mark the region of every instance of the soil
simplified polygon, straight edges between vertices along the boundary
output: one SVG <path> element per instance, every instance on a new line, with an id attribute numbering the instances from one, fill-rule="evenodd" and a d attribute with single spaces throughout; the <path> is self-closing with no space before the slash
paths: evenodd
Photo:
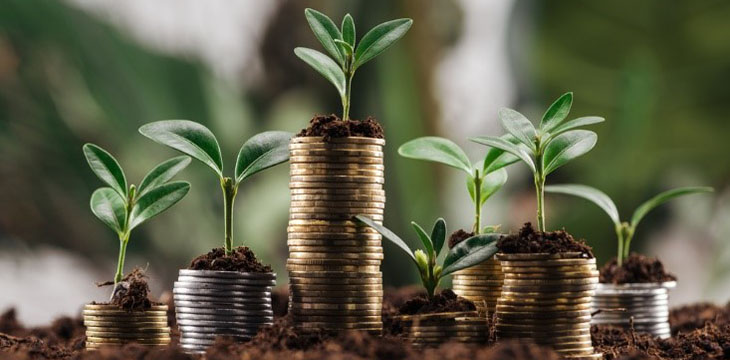
<path id="1" fill-rule="evenodd" d="M 497 246 L 502 253 L 511 254 L 536 253 L 547 253 L 552 254 L 570 252 L 578 252 L 590 258 L 594 257 L 591 247 L 585 244 L 584 240 L 576 240 L 568 233 L 564 230 L 549 232 L 536 231 L 530 223 L 525 223 L 517 234 L 511 234 L 503 237 L 498 241 Z"/>
<path id="2" fill-rule="evenodd" d="M 128 311 L 137 310 L 143 310 L 151 308 L 152 303 L 148 297 L 150 290 L 148 284 L 147 277 L 142 269 L 137 267 L 131 272 L 126 275 L 117 285 L 114 290 L 110 303 Z M 99 286 L 114 285 L 108 282 Z"/>
<path id="3" fill-rule="evenodd" d="M 235 247 L 231 255 L 225 255 L 225 248 L 213 248 L 209 253 L 194 258 L 187 269 L 196 270 L 207 270 L 230 271 L 248 272 L 261 273 L 272 272 L 272 268 L 268 265 L 263 265 L 256 257 L 252 250 L 247 247 Z"/>
<path id="4" fill-rule="evenodd" d="M 618 266 L 616 258 L 613 258 L 600 269 L 600 283 L 622 284 L 635 283 L 657 283 L 676 280 L 675 276 L 665 271 L 663 264 L 660 260 L 634 253 L 632 253 L 628 258 L 624 260 L 621 266 Z"/>
<path id="5" fill-rule="evenodd" d="M 296 136 L 303 137 L 323 137 L 324 141 L 334 138 L 340 138 L 353 136 L 362 137 L 377 138 L 381 139 L 384 138 L 384 131 L 382 127 L 375 118 L 369 117 L 365 120 L 358 120 L 352 119 L 344 121 L 334 114 L 329 115 L 316 115 L 311 119 L 308 127 L 300 131 Z"/>
<path id="6" fill-rule="evenodd" d="M 705 326 L 706 324 L 711 323 L 718 325 L 723 324 L 730 324 L 730 302 L 724 306 L 719 306 L 708 303 L 698 303 L 675 308 L 670 311 L 670 321 L 672 336 L 682 332 L 688 332 Z"/>
<path id="7" fill-rule="evenodd" d="M 426 295 L 420 295 L 404 303 L 399 309 L 399 314 L 406 315 L 427 314 L 449 312 L 456 312 L 475 311 L 476 307 L 471 301 L 458 296 L 451 289 L 446 289 L 435 295 L 432 299 L 428 299 Z"/>
<path id="8" fill-rule="evenodd" d="M 468 232 L 462 229 L 458 229 L 460 230 L 457 230 L 451 234 L 448 241 L 448 245 L 449 249 L 453 248 L 455 246 L 459 243 L 473 236 L 474 236 L 474 232 Z"/>

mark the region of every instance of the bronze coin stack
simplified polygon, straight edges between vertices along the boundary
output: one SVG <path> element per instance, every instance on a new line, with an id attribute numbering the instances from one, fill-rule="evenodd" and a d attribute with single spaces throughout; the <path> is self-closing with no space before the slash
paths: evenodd
<path id="1" fill-rule="evenodd" d="M 303 330 L 339 331 L 349 329 L 365 330 L 378 333 L 382 331 L 382 274 L 379 269 L 383 258 L 382 238 L 375 230 L 353 221 L 354 215 L 363 214 L 381 224 L 383 219 L 385 202 L 383 152 L 384 140 L 364 137 L 335 138 L 325 141 L 318 137 L 294 137 L 290 144 L 290 180 L 291 202 L 288 235 L 289 258 L 287 264 L 290 280 L 290 309 L 296 328 Z"/>
<path id="2" fill-rule="evenodd" d="M 529 339 L 539 344 L 550 346 L 565 359 L 601 359 L 603 354 L 593 352 L 590 328 L 592 299 L 598 283 L 598 272 L 595 258 L 587 258 L 577 253 L 539 254 L 496 254 L 501 263 L 504 279 L 502 293 L 497 303 L 496 312 L 496 339 Z"/>
<path id="3" fill-rule="evenodd" d="M 471 267 L 453 273 L 452 288 L 455 293 L 460 296 L 472 301 L 477 306 L 477 310 L 482 314 L 489 313 L 494 313 L 497 301 L 501 293 L 504 276 L 501 269 L 500 261 L 493 258 Z"/>
<path id="4" fill-rule="evenodd" d="M 136 343 L 148 346 L 161 346 L 168 345 L 171 341 L 167 315 L 168 307 L 164 305 L 154 305 L 149 309 L 142 311 L 130 311 L 122 309 L 115 305 L 107 304 L 86 304 L 83 310 L 83 321 L 86 328 L 86 350 L 95 350 L 102 346 L 118 346 L 128 343 Z"/>
<path id="5" fill-rule="evenodd" d="M 489 333 L 487 322 L 484 316 L 475 311 L 473 312 L 460 312 L 440 313 L 416 315 L 403 315 L 395 317 L 396 320 L 401 322 L 403 330 L 401 336 L 409 341 L 413 346 L 420 347 L 436 347 L 446 342 L 452 341 L 475 344 L 484 344 L 487 342 Z"/>

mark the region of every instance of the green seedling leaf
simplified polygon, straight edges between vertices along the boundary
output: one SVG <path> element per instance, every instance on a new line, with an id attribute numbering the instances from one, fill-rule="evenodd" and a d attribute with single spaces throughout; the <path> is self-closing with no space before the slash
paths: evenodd
<path id="1" fill-rule="evenodd" d="M 127 198 L 127 181 L 124 173 L 121 167 L 115 158 L 111 154 L 100 147 L 90 143 L 83 145 L 83 152 L 90 167 L 95 174 L 115 191 L 123 198 Z"/>
<path id="2" fill-rule="evenodd" d="M 327 15 L 307 7 L 305 10 L 305 16 L 313 32 L 328 53 L 340 64 L 344 64 L 344 59 L 338 47 L 334 41 L 337 39 L 342 39 L 342 35 L 333 21 Z"/>
<path id="3" fill-rule="evenodd" d="M 546 192 L 566 194 L 583 198 L 592 202 L 601 208 L 609 216 L 616 226 L 620 226 L 621 222 L 617 208 L 613 201 L 606 194 L 599 190 L 589 186 L 576 184 L 563 184 L 559 185 L 549 185 L 545 187 Z"/>
<path id="4" fill-rule="evenodd" d="M 501 108 L 497 114 L 504 129 L 526 146 L 534 151 L 535 149 L 535 141 L 537 134 L 536 130 L 532 123 L 522 114 L 514 110 L 506 108 Z"/>
<path id="5" fill-rule="evenodd" d="M 346 42 L 353 48 L 355 47 L 356 35 L 356 31 L 354 21 L 351 15 L 349 13 L 344 16 L 341 26 L 342 39 Z"/>
<path id="6" fill-rule="evenodd" d="M 488 259 L 498 252 L 496 244 L 502 234 L 480 234 L 467 239 L 461 242 L 452 248 L 444 260 L 441 276 L 445 276 L 456 271 L 476 265 Z"/>
<path id="7" fill-rule="evenodd" d="M 648 200 L 639 206 L 633 213 L 631 221 L 631 225 L 634 229 L 638 224 L 646 215 L 649 212 L 656 207 L 670 200 L 680 196 L 697 193 L 712 192 L 715 190 L 710 187 L 683 187 L 666 191 L 659 194 Z"/>
<path id="8" fill-rule="evenodd" d="M 295 54 L 322 75 L 335 86 L 340 96 L 344 96 L 346 89 L 346 81 L 344 73 L 337 63 L 322 53 L 312 49 L 299 47 L 294 49 Z"/>
<path id="9" fill-rule="evenodd" d="M 561 123 L 568 115 L 572 106 L 573 98 L 573 92 L 569 92 L 564 94 L 555 101 L 547 110 L 543 116 L 540 125 L 541 132 L 549 132 Z"/>
<path id="10" fill-rule="evenodd" d="M 285 162 L 289 159 L 289 153 L 288 146 L 293 134 L 288 132 L 278 131 L 267 131 L 254 136 L 245 142 L 239 152 L 236 163 L 235 171 L 236 181 L 240 182 L 256 173 L 279 164 Z"/>
<path id="11" fill-rule="evenodd" d="M 569 130 L 579 127 L 584 126 L 590 125 L 603 122 L 605 119 L 601 117 L 593 116 L 586 117 L 582 117 L 571 120 L 562 124 L 555 128 L 549 133 L 551 137 L 554 137 Z"/>
<path id="12" fill-rule="evenodd" d="M 139 128 L 139 132 L 143 135 L 158 143 L 165 145 L 182 152 L 202 162 L 212 168 L 221 178 L 223 169 L 222 158 L 219 144 L 211 131 L 206 127 L 193 121 L 185 120 L 164 120 L 150 123 Z"/>
<path id="13" fill-rule="evenodd" d="M 182 199 L 188 192 L 190 188 L 190 184 L 183 181 L 176 181 L 156 187 L 150 190 L 144 195 L 139 198 L 131 211 L 129 229 L 130 231 L 145 221 L 168 209 Z"/>
<path id="14" fill-rule="evenodd" d="M 472 174 L 472 168 L 471 163 L 467 156 L 461 148 L 450 140 L 439 137 L 422 137 L 407 142 L 399 147 L 398 152 L 401 156 L 408 158 L 430 161 L 441 163 L 464 171 L 471 176 Z"/>
<path id="15" fill-rule="evenodd" d="M 531 169 L 533 173 L 537 171 L 534 162 L 526 149 L 518 145 L 512 143 L 500 137 L 482 136 L 480 137 L 469 138 L 469 140 L 480 144 L 500 149 L 515 156 L 524 162 Z"/>
<path id="16" fill-rule="evenodd" d="M 488 174 L 519 161 L 520 159 L 514 155 L 498 148 L 490 147 L 483 162 L 482 170 L 482 174 Z M 519 143 L 519 140 L 508 134 L 501 136 L 501 138 L 513 143 Z"/>
<path id="17" fill-rule="evenodd" d="M 355 61 L 353 69 L 357 69 L 365 63 L 377 56 L 402 37 L 410 28 L 413 22 L 411 19 L 396 19 L 378 25 L 366 33 L 360 41 L 355 52 Z"/>
<path id="18" fill-rule="evenodd" d="M 445 242 L 446 236 L 446 224 L 444 218 L 439 218 L 434 225 L 431 235 L 431 240 L 433 244 L 434 248 L 434 252 L 437 257 L 442 249 Z"/>
<path id="19" fill-rule="evenodd" d="M 147 174 L 142 181 L 138 189 L 138 197 L 144 195 L 149 190 L 165 183 L 172 179 L 174 176 L 190 164 L 191 158 L 187 156 L 180 156 L 168 160 L 158 165 Z"/>
<path id="20" fill-rule="evenodd" d="M 499 225 L 489 225 L 491 226 L 486 226 L 482 229 L 482 233 L 487 234 L 493 233 L 497 233 L 500 230 L 501 226 Z"/>
<path id="21" fill-rule="evenodd" d="M 373 220 L 368 217 L 364 215 L 358 215 L 354 217 L 361 222 L 371 227 L 380 233 L 384 237 L 393 243 L 402 250 L 415 262 L 415 258 L 413 254 L 407 244 L 399 237 L 391 231 L 383 226 L 374 222 Z"/>
<path id="22" fill-rule="evenodd" d="M 413 227 L 427 252 L 428 258 L 435 257 L 438 255 L 434 250 L 434 247 L 431 239 L 428 235 L 423 229 L 422 227 L 415 222 L 411 222 L 412 227 Z"/>
<path id="23" fill-rule="evenodd" d="M 337 39 L 335 42 L 339 49 L 340 49 L 347 59 L 350 59 L 354 54 L 354 50 L 352 46 L 348 43 L 342 40 Z"/>
<path id="24" fill-rule="evenodd" d="M 597 136 L 594 132 L 586 130 L 572 130 L 557 136 L 550 141 L 546 146 L 544 155 L 545 173 L 547 175 L 566 163 L 590 151 L 595 145 L 597 141 Z"/>
<path id="25" fill-rule="evenodd" d="M 126 220 L 126 209 L 124 199 L 112 188 L 105 187 L 95 190 L 91 197 L 90 207 L 94 215 L 118 234 L 122 234 Z"/>
<path id="26" fill-rule="evenodd" d="M 482 179 L 479 204 L 482 205 L 505 184 L 508 178 L 507 171 L 503 168 L 488 174 Z M 475 198 L 474 179 L 472 176 L 467 179 L 467 185 L 472 202 L 476 202 Z"/>

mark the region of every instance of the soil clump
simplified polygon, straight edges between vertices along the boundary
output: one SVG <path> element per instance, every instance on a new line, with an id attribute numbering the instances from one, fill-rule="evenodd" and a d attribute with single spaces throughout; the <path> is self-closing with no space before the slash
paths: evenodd
<path id="1" fill-rule="evenodd" d="M 329 115 L 317 115 L 312 118 L 308 127 L 300 131 L 297 135 L 299 137 L 322 137 L 325 142 L 333 138 L 356 137 L 361 137 L 376 138 L 380 139 L 384 138 L 384 131 L 382 127 L 375 118 L 369 117 L 365 120 L 358 120 L 352 119 L 344 121 L 334 114 Z"/>

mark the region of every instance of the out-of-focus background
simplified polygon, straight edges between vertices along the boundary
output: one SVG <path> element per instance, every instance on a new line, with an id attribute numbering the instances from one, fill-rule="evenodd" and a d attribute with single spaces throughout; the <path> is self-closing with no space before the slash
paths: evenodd
<path id="1" fill-rule="evenodd" d="M 401 158 L 395 151 L 402 142 L 423 135 L 443 135 L 462 145 L 475 161 L 485 155 L 485 148 L 466 141 L 467 136 L 502 133 L 496 117 L 498 107 L 513 107 L 535 120 L 560 93 L 575 91 L 572 116 L 601 115 L 608 121 L 592 127 L 600 136 L 594 151 L 551 174 L 548 183 L 579 182 L 601 188 L 615 200 L 625 219 L 640 202 L 667 188 L 685 185 L 711 185 L 717 193 L 683 198 L 654 211 L 639 228 L 633 249 L 660 258 L 681 279 L 672 296 L 675 304 L 701 300 L 724 302 L 730 297 L 730 200 L 730 41 L 730 3 L 721 0 L 681 1 L 668 5 L 664 1 L 410 0 L 387 1 L 133 0 L 5 0 L 0 7 L 0 309 L 16 305 L 20 319 L 32 325 L 46 322 L 58 315 L 76 313 L 83 303 L 106 298 L 109 288 L 97 289 L 92 283 L 112 278 L 118 249 L 117 237 L 90 213 L 87 199 L 101 184 L 87 167 L 80 148 L 85 141 L 97 143 L 117 156 L 131 181 L 137 183 L 154 164 L 177 154 L 138 135 L 137 127 L 153 120 L 181 118 L 195 120 L 210 127 L 221 142 L 228 171 L 241 144 L 254 133 L 272 129 L 299 131 L 315 113 L 340 113 L 339 99 L 332 86 L 293 55 L 296 45 L 321 49 L 304 20 L 303 9 L 310 6 L 329 14 L 337 23 L 349 11 L 355 18 L 359 36 L 377 23 L 400 17 L 413 17 L 414 26 L 402 41 L 359 71 L 353 84 L 353 117 L 377 116 L 387 130 L 387 225 L 416 245 L 409 220 L 429 225 L 439 216 L 445 217 L 451 230 L 470 227 L 472 213 L 462 174 L 454 169 Z M 154 294 L 171 288 L 178 268 L 185 267 L 192 258 L 222 244 L 222 199 L 216 177 L 200 163 L 194 163 L 179 176 L 194 185 L 187 199 L 133 232 L 126 265 L 148 267 Z M 284 165 L 256 176 L 240 188 L 234 220 L 236 242 L 252 247 L 261 259 L 273 265 L 285 287 L 286 229 L 288 202 L 288 168 Z M 601 264 L 610 258 L 617 249 L 612 224 L 600 209 L 580 199 L 547 195 L 548 228 L 564 228 L 593 245 Z M 510 182 L 485 206 L 485 222 L 513 231 L 534 218 L 535 204 L 532 180 L 522 163 L 509 167 Z M 397 250 L 387 245 L 383 268 L 386 284 L 397 286 L 417 281 L 414 269 Z"/>

